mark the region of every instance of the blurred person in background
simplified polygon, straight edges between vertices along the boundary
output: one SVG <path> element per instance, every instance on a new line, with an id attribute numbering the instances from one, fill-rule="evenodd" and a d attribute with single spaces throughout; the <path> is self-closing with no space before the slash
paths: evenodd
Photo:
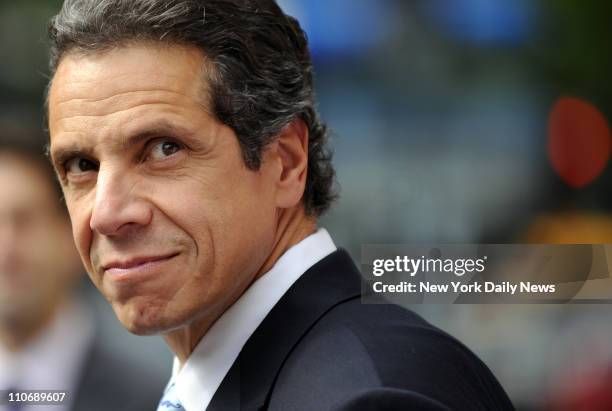
<path id="1" fill-rule="evenodd" d="M 162 381 L 104 349 L 97 341 L 94 325 L 87 309 L 75 296 L 75 288 L 83 270 L 72 240 L 70 222 L 66 211 L 60 200 L 60 192 L 47 160 L 42 154 L 42 149 L 12 142 L 0 143 L 0 390 L 59 390 L 67 392 L 65 403 L 56 406 L 24 404 L 20 407 L 0 406 L 1 410 L 42 410 L 46 409 L 87 411 L 104 410 L 149 410 L 155 407 Z"/>

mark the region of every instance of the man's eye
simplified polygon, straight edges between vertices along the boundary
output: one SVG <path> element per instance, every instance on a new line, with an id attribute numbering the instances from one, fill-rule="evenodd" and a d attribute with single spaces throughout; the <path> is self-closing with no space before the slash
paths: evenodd
<path id="1" fill-rule="evenodd" d="M 182 146 L 178 143 L 171 141 L 165 140 L 157 143 L 153 145 L 149 155 L 149 157 L 155 160 L 161 160 L 174 154 L 181 150 Z"/>
<path id="2" fill-rule="evenodd" d="M 82 157 L 75 157 L 65 162 L 65 167 L 66 173 L 73 174 L 82 174 L 91 171 L 97 171 L 97 165 L 90 160 L 86 159 Z"/>

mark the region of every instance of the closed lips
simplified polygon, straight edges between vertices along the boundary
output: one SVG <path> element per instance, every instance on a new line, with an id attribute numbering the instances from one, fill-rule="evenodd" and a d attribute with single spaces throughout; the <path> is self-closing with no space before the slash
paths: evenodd
<path id="1" fill-rule="evenodd" d="M 147 264 L 161 261 L 168 260 L 178 255 L 178 253 L 173 253 L 165 255 L 161 256 L 140 257 L 129 259 L 129 260 L 113 262 L 103 265 L 103 271 L 114 269 L 125 270 L 133 268 Z"/>

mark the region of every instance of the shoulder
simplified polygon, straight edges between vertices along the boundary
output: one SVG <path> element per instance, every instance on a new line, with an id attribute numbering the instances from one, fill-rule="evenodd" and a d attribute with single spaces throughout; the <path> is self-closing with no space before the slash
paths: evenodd
<path id="1" fill-rule="evenodd" d="M 298 343 L 283 366 L 272 395 L 271 405 L 278 404 L 279 410 L 299 397 L 306 410 L 311 406 L 320 409 L 388 409 L 383 404 L 402 404 L 425 409 L 493 409 L 506 410 L 512 407 L 504 391 L 484 363 L 459 341 L 430 324 L 413 312 L 391 304 L 362 304 L 358 297 L 337 305 L 327 312 Z M 372 408 L 365 405 L 379 404 L 381 408 Z"/>

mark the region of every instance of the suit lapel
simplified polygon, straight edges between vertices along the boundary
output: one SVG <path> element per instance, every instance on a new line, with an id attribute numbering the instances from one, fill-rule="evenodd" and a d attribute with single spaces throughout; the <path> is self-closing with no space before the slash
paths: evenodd
<path id="1" fill-rule="evenodd" d="M 303 274 L 274 307 L 247 342 L 214 396 L 207 410 L 214 411 L 239 409 L 244 410 L 257 410 L 264 407 L 282 365 L 293 349 L 313 325 L 328 311 L 336 305 L 360 295 L 360 274 L 347 252 L 343 250 L 338 250 L 320 261 Z"/>

